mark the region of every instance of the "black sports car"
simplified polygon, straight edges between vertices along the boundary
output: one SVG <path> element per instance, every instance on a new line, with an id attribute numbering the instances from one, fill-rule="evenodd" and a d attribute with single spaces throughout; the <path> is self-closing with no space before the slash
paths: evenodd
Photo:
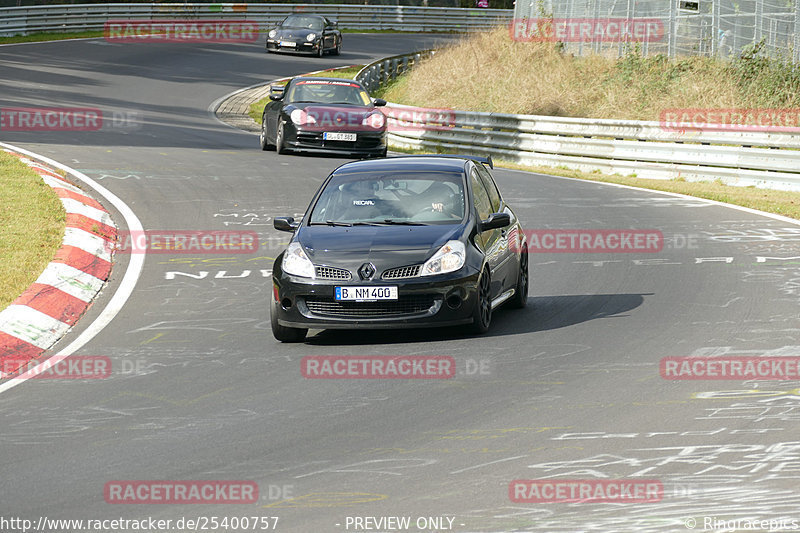
<path id="1" fill-rule="evenodd" d="M 299 77 L 291 80 L 285 87 L 273 86 L 270 95 L 271 100 L 263 109 L 260 142 L 262 150 L 277 149 L 278 153 L 284 153 L 290 150 L 317 152 L 341 152 L 362 156 L 386 156 L 386 116 L 376 107 L 387 104 L 383 99 L 372 99 L 361 84 L 353 80 L 337 78 Z"/>
<path id="2" fill-rule="evenodd" d="M 408 156 L 344 163 L 321 184 L 301 223 L 288 216 L 274 219 L 275 229 L 295 232 L 286 250 L 274 260 L 271 317 L 273 335 L 282 342 L 298 342 L 305 338 L 308 329 L 422 327 L 467 324 L 476 334 L 488 331 L 493 309 L 504 302 L 519 308 L 526 305 L 528 289 L 527 243 L 515 214 L 503 201 L 490 172 L 491 159 L 463 156 Z"/>
<path id="3" fill-rule="evenodd" d="M 292 14 L 287 17 L 275 28 L 269 31 L 266 43 L 266 52 L 279 51 L 309 53 L 321 57 L 327 50 L 336 55 L 340 55 L 342 44 L 342 35 L 338 28 L 338 23 L 320 15 Z"/>

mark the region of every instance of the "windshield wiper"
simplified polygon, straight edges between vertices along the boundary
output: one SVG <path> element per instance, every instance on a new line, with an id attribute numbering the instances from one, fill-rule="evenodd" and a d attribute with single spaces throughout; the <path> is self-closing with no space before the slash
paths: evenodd
<path id="1" fill-rule="evenodd" d="M 323 222 L 314 222 L 309 225 L 319 225 L 338 226 L 349 227 L 353 225 L 351 223 L 335 221 L 329 220 L 327 220 Z"/>
<path id="2" fill-rule="evenodd" d="M 385 219 L 381 222 L 378 222 L 378 224 L 397 225 L 425 226 L 429 225 L 427 224 L 418 222 L 408 221 L 404 221 L 389 219 Z"/>

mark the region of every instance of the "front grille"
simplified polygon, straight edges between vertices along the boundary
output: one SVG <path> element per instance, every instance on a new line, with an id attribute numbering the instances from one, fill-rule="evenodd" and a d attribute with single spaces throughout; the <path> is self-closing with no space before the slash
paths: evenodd
<path id="1" fill-rule="evenodd" d="M 401 295 L 398 300 L 369 302 L 338 302 L 330 298 L 311 296 L 305 297 L 305 303 L 310 312 L 315 315 L 339 318 L 372 318 L 395 317 L 425 313 L 434 305 L 435 301 L 433 295 Z"/>
<path id="2" fill-rule="evenodd" d="M 343 280 L 347 280 L 351 279 L 351 273 L 347 270 L 339 268 L 322 266 L 315 266 L 315 274 L 317 279 Z"/>
<path id="3" fill-rule="evenodd" d="M 386 270 L 382 275 L 382 279 L 401 279 L 414 277 L 418 276 L 419 272 L 421 268 L 421 265 L 413 265 Z"/>
<path id="4" fill-rule="evenodd" d="M 304 144 L 316 145 L 316 146 L 335 149 L 372 149 L 381 147 L 381 138 L 375 135 L 367 136 L 357 132 L 357 139 L 355 142 L 347 141 L 339 141 L 327 140 L 323 141 L 321 133 L 307 132 L 297 132 L 296 137 L 297 141 Z"/>

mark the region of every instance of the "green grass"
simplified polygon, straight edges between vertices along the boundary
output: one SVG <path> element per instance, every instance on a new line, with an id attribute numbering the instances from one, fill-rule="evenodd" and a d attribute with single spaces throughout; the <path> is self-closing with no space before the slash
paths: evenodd
<path id="1" fill-rule="evenodd" d="M 51 188 L 44 183 L 40 177 L 16 157 L 0 150 L 0 236 L 0 310 L 5 308 L 36 280 L 59 248 L 63 239 L 66 214 L 60 201 Z"/>
<path id="2" fill-rule="evenodd" d="M 0 44 L 6 44 L 32 42 L 86 38 L 97 38 L 105 36 L 101 29 L 96 31 L 70 32 L 60 32 L 38 33 L 27 35 L 21 35 L 6 37 L 0 37 Z"/>
<path id="3" fill-rule="evenodd" d="M 329 70 L 304 74 L 301 76 L 315 76 L 352 79 L 363 67 L 363 65 L 355 65 L 353 66 L 343 67 L 332 70 Z M 265 105 L 270 101 L 268 97 L 253 103 L 249 106 L 248 114 L 257 124 L 261 125 L 262 119 L 262 115 Z M 285 85 L 286 82 L 277 82 L 272 85 Z"/>

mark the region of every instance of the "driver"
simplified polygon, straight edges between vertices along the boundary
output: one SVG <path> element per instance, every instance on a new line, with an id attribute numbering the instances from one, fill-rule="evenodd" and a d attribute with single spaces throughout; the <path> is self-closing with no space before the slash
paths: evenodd
<path id="1" fill-rule="evenodd" d="M 435 212 L 444 214 L 447 218 L 460 219 L 462 215 L 457 212 L 456 201 L 456 195 L 450 187 L 440 182 L 435 182 L 428 187 L 420 196 L 430 200 L 430 209 Z"/>

